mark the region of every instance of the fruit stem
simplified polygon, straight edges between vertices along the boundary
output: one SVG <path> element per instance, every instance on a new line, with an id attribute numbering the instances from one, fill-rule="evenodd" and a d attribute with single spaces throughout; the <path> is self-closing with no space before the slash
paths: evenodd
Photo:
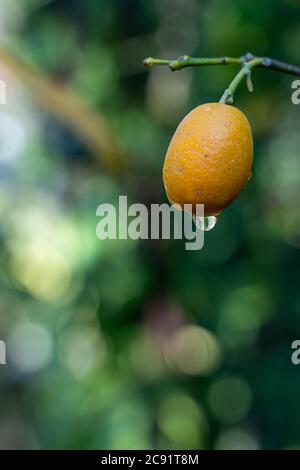
<path id="1" fill-rule="evenodd" d="M 244 77 L 248 76 L 249 77 L 253 68 L 260 66 L 263 64 L 263 58 L 255 58 L 253 59 L 245 62 L 243 66 L 237 74 L 224 92 L 219 102 L 222 103 L 233 103 L 233 97 L 236 90 L 238 86 Z"/>

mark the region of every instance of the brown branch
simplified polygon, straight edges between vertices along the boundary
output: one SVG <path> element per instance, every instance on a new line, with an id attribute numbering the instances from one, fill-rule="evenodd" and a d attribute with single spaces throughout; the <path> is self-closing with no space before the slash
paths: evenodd
<path id="1" fill-rule="evenodd" d="M 33 69 L 4 49 L 0 49 L 0 62 L 6 66 L 14 75 L 16 79 L 20 80 L 31 92 L 34 99 L 61 122 L 72 130 L 75 134 L 79 136 L 82 140 L 93 153 L 97 159 L 100 159 L 107 169 L 111 171 L 115 171 L 123 167 L 124 163 L 124 158 L 113 134 L 104 116 L 99 112 L 87 106 L 77 93 L 63 86 L 56 84 L 44 74 Z"/>

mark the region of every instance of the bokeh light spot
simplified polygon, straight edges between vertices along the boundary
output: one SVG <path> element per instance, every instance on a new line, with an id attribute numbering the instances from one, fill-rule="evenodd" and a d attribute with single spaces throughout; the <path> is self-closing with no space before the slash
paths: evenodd
<path id="1" fill-rule="evenodd" d="M 27 373 L 32 373 L 40 371 L 48 365 L 52 357 L 53 351 L 53 340 L 51 335 L 47 329 L 43 326 L 35 323 L 28 323 L 16 328 L 8 339 L 8 356 L 9 360 L 20 372 Z"/>
<path id="2" fill-rule="evenodd" d="M 171 367 L 183 373 L 191 375 L 203 375 L 210 374 L 219 364 L 221 357 L 221 350 L 218 342 L 215 336 L 207 330 L 198 326 L 192 325 L 179 328 L 169 339 L 166 344 L 164 351 L 164 355 L 167 362 Z"/>

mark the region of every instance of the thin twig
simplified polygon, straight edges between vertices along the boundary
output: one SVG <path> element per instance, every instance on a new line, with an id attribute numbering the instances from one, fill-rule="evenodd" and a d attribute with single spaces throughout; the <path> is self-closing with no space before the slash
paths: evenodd
<path id="1" fill-rule="evenodd" d="M 242 65 L 255 59 L 261 59 L 259 66 L 286 73 L 298 76 L 300 76 L 300 67 L 268 57 L 259 57 L 249 53 L 248 53 L 240 57 L 230 57 L 208 58 L 197 58 L 186 55 L 182 56 L 175 60 L 160 59 L 152 58 L 150 57 L 144 60 L 144 65 L 150 67 L 158 65 L 162 65 L 169 66 L 172 71 L 180 70 L 186 67 L 194 66 L 215 65 L 226 65 L 230 64 L 237 65 Z"/>
<path id="2" fill-rule="evenodd" d="M 238 58 L 231 57 L 207 58 L 196 58 L 185 55 L 180 57 L 176 60 L 158 59 L 152 58 L 150 57 L 144 60 L 144 65 L 149 67 L 159 65 L 168 65 L 172 71 L 180 70 L 186 67 L 194 66 L 215 65 L 226 65 L 231 64 L 238 65 L 242 65 L 242 67 L 230 84 L 225 90 L 220 100 L 221 103 L 232 103 L 234 94 L 239 84 L 244 77 L 247 77 L 247 84 L 249 91 L 253 90 L 251 79 L 251 70 L 256 67 L 263 67 L 293 75 L 300 76 L 300 67 L 293 65 L 268 57 L 259 57 L 249 53 L 248 53 Z"/>
<path id="3" fill-rule="evenodd" d="M 187 55 L 184 55 L 175 60 L 157 59 L 149 57 L 143 61 L 144 65 L 150 67 L 160 65 L 165 65 L 169 66 L 172 71 L 181 70 L 182 68 L 194 66 L 213 65 L 243 64 L 242 58 L 223 57 L 217 58 L 194 58 Z"/>

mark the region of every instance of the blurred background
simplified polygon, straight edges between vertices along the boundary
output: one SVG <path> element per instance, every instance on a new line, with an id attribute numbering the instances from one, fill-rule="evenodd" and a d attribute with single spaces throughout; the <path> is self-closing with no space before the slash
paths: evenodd
<path id="1" fill-rule="evenodd" d="M 236 202 L 224 212 L 215 228 L 206 234 L 202 251 L 185 251 L 183 241 L 97 240 L 96 235 L 96 207 L 103 202 L 117 203 L 119 195 L 128 195 L 129 203 L 142 202 L 146 204 L 167 202 L 160 175 L 167 146 L 178 123 L 192 108 L 204 102 L 218 101 L 237 69 L 233 66 L 195 68 L 173 73 L 164 68 L 145 69 L 141 61 L 146 57 L 176 58 L 183 54 L 206 57 L 239 56 L 249 51 L 299 64 L 300 2 L 296 0 L 268 0 L 258 3 L 241 0 L 72 0 L 0 0 L 0 79 L 6 81 L 7 105 L 0 105 L 0 338 L 7 342 L 7 366 L 0 366 L 0 449 L 271 449 L 300 447 L 300 369 L 291 363 L 291 342 L 300 337 L 300 211 L 300 155 L 299 108 L 291 103 L 293 77 L 266 70 L 253 71 L 254 94 L 249 94 L 244 82 L 236 92 L 235 103 L 249 118 L 255 138 L 255 159 L 252 179 Z"/>

